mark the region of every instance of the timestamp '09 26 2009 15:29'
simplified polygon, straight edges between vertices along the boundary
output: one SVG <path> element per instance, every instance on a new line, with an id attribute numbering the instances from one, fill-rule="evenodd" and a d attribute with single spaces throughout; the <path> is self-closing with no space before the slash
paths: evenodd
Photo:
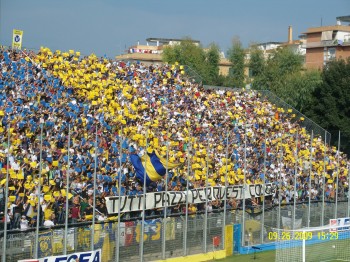
<path id="1" fill-rule="evenodd" d="M 282 240 L 309 240 L 313 239 L 322 240 L 337 240 L 338 238 L 338 232 L 315 232 L 299 231 L 291 232 L 283 231 L 281 232 L 269 232 L 268 235 L 268 239 L 272 241 Z"/>

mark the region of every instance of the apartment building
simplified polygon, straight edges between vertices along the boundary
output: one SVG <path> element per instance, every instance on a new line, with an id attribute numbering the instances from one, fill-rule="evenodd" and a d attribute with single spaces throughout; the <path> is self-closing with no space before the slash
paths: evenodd
<path id="1" fill-rule="evenodd" d="M 326 63 L 332 59 L 337 59 L 341 58 L 345 59 L 350 56 L 350 16 L 342 16 L 336 18 L 336 24 L 334 25 L 315 27 L 310 28 L 305 32 L 303 34 L 306 40 L 306 44 L 305 67 L 308 69 L 321 69 Z"/>

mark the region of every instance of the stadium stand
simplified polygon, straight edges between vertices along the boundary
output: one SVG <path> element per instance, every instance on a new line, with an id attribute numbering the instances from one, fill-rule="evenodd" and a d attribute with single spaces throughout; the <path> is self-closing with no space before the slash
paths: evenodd
<path id="1" fill-rule="evenodd" d="M 205 187 L 207 182 L 212 186 L 224 185 L 227 171 L 229 185 L 242 184 L 245 176 L 248 184 L 275 183 L 282 183 L 282 193 L 266 199 L 265 206 L 272 206 L 280 201 L 284 204 L 293 202 L 293 188 L 297 187 L 297 202 L 320 199 L 323 193 L 322 176 L 326 167 L 326 200 L 334 200 L 337 185 L 339 197 L 344 197 L 349 187 L 347 180 L 349 162 L 346 155 L 333 147 L 328 147 L 320 137 L 312 138 L 299 124 L 303 119 L 291 121 L 295 116 L 291 112 L 275 106 L 253 90 L 204 90 L 199 84 L 187 79 L 182 65 L 147 65 L 113 60 L 93 55 L 83 57 L 73 50 L 53 52 L 47 48 L 41 48 L 38 53 L 2 49 L 0 53 L 1 70 L 0 83 L 0 185 L 3 196 L 7 170 L 10 174 L 9 185 L 9 211 L 6 217 L 11 229 L 34 227 L 37 216 L 36 204 L 40 193 L 41 211 L 39 216 L 41 225 L 63 224 L 65 215 L 65 187 L 70 187 L 70 223 L 92 220 L 93 177 L 96 157 L 98 220 L 112 219 L 107 210 L 104 197 L 118 195 L 118 177 L 122 180 L 121 195 L 143 195 L 143 178 L 136 167 L 138 153 L 157 153 L 155 157 L 163 160 L 168 156 L 174 168 L 170 170 L 167 183 L 159 174 L 147 177 L 147 192 L 165 191 L 165 182 L 169 191 L 185 191 L 188 177 L 190 188 Z M 191 213 L 205 210 L 222 209 L 224 202 L 210 201 L 207 208 L 204 204 L 189 207 Z M 229 198 L 227 207 L 231 209 L 241 208 L 242 201 Z M 183 205 L 169 208 L 170 213 L 185 212 Z M 147 216 L 161 215 L 164 210 L 147 210 Z M 40 166 L 41 125 L 43 125 L 42 150 L 42 165 Z M 251 200 L 250 206 L 261 206 L 261 198 Z M 140 212 L 132 212 L 124 215 L 130 218 L 140 217 Z M 97 130 L 97 155 L 95 155 L 95 134 Z M 68 147 L 68 125 L 71 130 L 70 143 Z M 69 173 L 71 184 L 66 186 L 66 177 Z M 8 129 L 10 134 L 10 142 L 8 151 Z M 308 190 L 310 175 L 312 190 Z M 186 170 L 188 159 L 190 163 L 190 170 Z M 37 180 L 41 169 L 42 180 Z M 4 198 L 0 210 L 4 210 Z M 42 192 L 37 192 L 40 183 Z M 246 177 L 243 171 L 246 163 Z M 294 185 L 295 174 L 298 181 Z M 225 150 L 228 143 L 228 156 Z M 229 132 L 229 141 L 225 138 Z M 70 164 L 68 168 L 68 152 Z"/>

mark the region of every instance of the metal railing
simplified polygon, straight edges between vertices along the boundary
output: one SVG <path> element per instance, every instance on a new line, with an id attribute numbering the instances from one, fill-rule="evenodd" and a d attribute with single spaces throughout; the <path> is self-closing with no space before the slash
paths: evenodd
<path id="1" fill-rule="evenodd" d="M 193 69 L 189 66 L 185 65 L 184 67 L 184 71 L 185 71 L 187 77 L 193 81 L 197 83 L 201 86 L 202 86 L 203 82 L 203 78 Z"/>
<path id="2" fill-rule="evenodd" d="M 329 47 L 341 45 L 349 45 L 350 43 L 349 39 L 345 38 L 343 40 L 339 39 L 327 40 L 315 42 L 311 42 L 306 44 L 306 48 L 314 48 L 325 47 Z"/>
<path id="3" fill-rule="evenodd" d="M 270 91 L 268 90 L 259 90 L 258 92 L 260 93 L 262 97 L 264 97 L 273 104 L 287 111 L 288 110 L 289 110 L 293 111 L 289 114 L 295 114 L 295 117 L 290 121 L 299 121 L 299 125 L 305 128 L 310 134 L 312 130 L 315 136 L 321 136 L 323 141 L 324 139 L 329 146 L 331 139 L 331 134 L 323 128 L 313 121 L 300 112 Z M 303 118 L 302 122 L 300 119 Z"/>
<path id="4" fill-rule="evenodd" d="M 223 241 L 221 240 L 218 247 L 213 245 L 213 237 L 222 237 L 223 227 L 223 212 L 218 213 L 212 213 L 208 215 L 207 227 L 207 231 L 204 230 L 204 222 L 205 218 L 204 214 L 199 214 L 189 215 L 188 219 L 188 223 L 185 227 L 185 216 L 163 218 L 149 219 L 145 221 L 144 241 L 143 242 L 144 248 L 143 261 L 150 261 L 182 256 L 184 252 L 188 255 L 203 253 L 205 249 L 209 251 L 223 249 Z M 92 228 L 90 224 L 82 224 L 70 228 L 66 240 L 63 239 L 64 233 L 64 228 L 41 228 L 39 235 L 39 244 L 38 257 L 45 257 L 62 255 L 63 251 L 64 241 L 67 241 L 67 254 L 79 252 L 90 251 L 90 246 Z M 141 220 L 136 221 L 131 221 L 121 222 L 120 233 L 120 244 L 119 261 L 140 261 L 140 254 Z M 35 245 L 35 230 L 30 229 L 30 231 L 21 232 L 19 231 L 9 231 L 7 239 L 6 261 L 11 262 L 16 262 L 21 259 L 29 259 L 33 257 Z M 102 262 L 116 261 L 116 239 L 118 236 L 118 227 L 116 222 L 107 222 L 103 223 L 95 224 L 94 239 L 94 249 L 102 249 Z M 185 229 L 187 232 L 187 244 L 184 248 L 184 243 Z M 165 253 L 162 252 L 162 248 L 163 238 L 165 238 Z M 204 232 L 207 232 L 206 243 L 204 241 Z M 227 221 L 231 223 L 234 220 L 228 218 Z M 0 242 L 5 241 L 1 235 Z M 165 226 L 165 234 L 163 234 L 163 227 Z"/>
<path id="5" fill-rule="evenodd" d="M 225 249 L 223 232 L 225 231 L 224 216 L 226 215 L 226 225 L 245 224 L 245 232 L 238 232 L 239 235 L 243 234 L 244 240 L 241 246 L 246 247 L 273 242 L 267 235 L 280 225 L 285 228 L 292 224 L 297 226 L 296 228 L 306 227 L 310 219 L 310 227 L 317 227 L 328 223 L 330 219 L 334 218 L 335 202 L 326 201 L 323 215 L 319 212 L 322 201 L 313 201 L 311 205 L 311 216 L 308 215 L 306 202 L 297 203 L 296 217 L 291 216 L 293 204 L 280 206 L 265 205 L 265 217 L 261 217 L 261 207 L 247 207 L 243 216 L 243 209 L 229 210 L 225 213 L 220 210 L 209 213 L 207 217 L 203 214 L 189 214 L 187 225 L 184 214 L 164 218 L 148 218 L 145 221 L 142 260 L 140 252 L 141 220 L 121 222 L 120 230 L 118 234 L 118 225 L 115 221 L 95 223 L 94 234 L 94 249 L 102 249 L 102 262 L 116 261 L 116 255 L 119 255 L 119 261 L 151 261 L 197 254 Z M 66 239 L 64 237 L 64 227 L 41 228 L 39 234 L 39 248 L 38 253 L 39 257 L 44 257 L 61 255 L 63 251 L 64 241 L 67 241 L 67 254 L 90 251 L 91 232 L 92 228 L 91 223 L 82 223 L 70 227 Z M 35 230 L 31 229 L 27 231 L 9 231 L 7 237 L 6 261 L 13 262 L 23 259 L 29 259 L 33 257 L 35 245 Z M 338 217 L 346 217 L 348 213 L 348 201 L 345 197 L 338 205 L 337 213 Z M 233 245 L 237 251 L 241 236 L 233 239 Z M 119 234 L 120 254 L 116 254 L 116 239 Z M 5 241 L 1 233 L 0 242 Z M 219 239 L 218 243 L 214 243 L 214 238 Z M 234 230 L 233 235 L 238 235 Z"/>
<path id="6" fill-rule="evenodd" d="M 286 111 L 291 110 L 290 114 L 294 114 L 296 116 L 290 121 L 299 121 L 299 125 L 303 127 L 310 133 L 313 131 L 314 135 L 322 137 L 323 142 L 325 140 L 329 146 L 331 139 L 331 134 L 323 128 L 306 116 L 289 104 L 277 96 L 269 90 L 259 90 L 255 92 L 259 92 L 260 96 L 266 99 L 273 104 L 280 108 L 282 108 Z M 214 86 L 204 85 L 203 87 L 206 89 L 223 90 L 227 90 L 244 92 L 244 90 L 239 88 L 232 88 L 228 87 Z M 304 119 L 301 122 L 300 119 L 302 118 Z"/>

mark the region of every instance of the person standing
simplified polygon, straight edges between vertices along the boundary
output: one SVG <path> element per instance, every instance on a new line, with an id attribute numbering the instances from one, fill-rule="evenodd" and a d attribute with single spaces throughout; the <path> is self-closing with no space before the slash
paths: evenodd
<path id="1" fill-rule="evenodd" d="M 20 230 L 23 231 L 27 230 L 29 227 L 29 222 L 26 217 L 27 216 L 23 215 L 20 221 Z"/>
<path id="2" fill-rule="evenodd" d="M 72 208 L 71 209 L 71 223 L 75 224 L 76 223 L 80 220 L 81 216 L 80 215 L 80 205 L 78 204 L 73 204 Z"/>

